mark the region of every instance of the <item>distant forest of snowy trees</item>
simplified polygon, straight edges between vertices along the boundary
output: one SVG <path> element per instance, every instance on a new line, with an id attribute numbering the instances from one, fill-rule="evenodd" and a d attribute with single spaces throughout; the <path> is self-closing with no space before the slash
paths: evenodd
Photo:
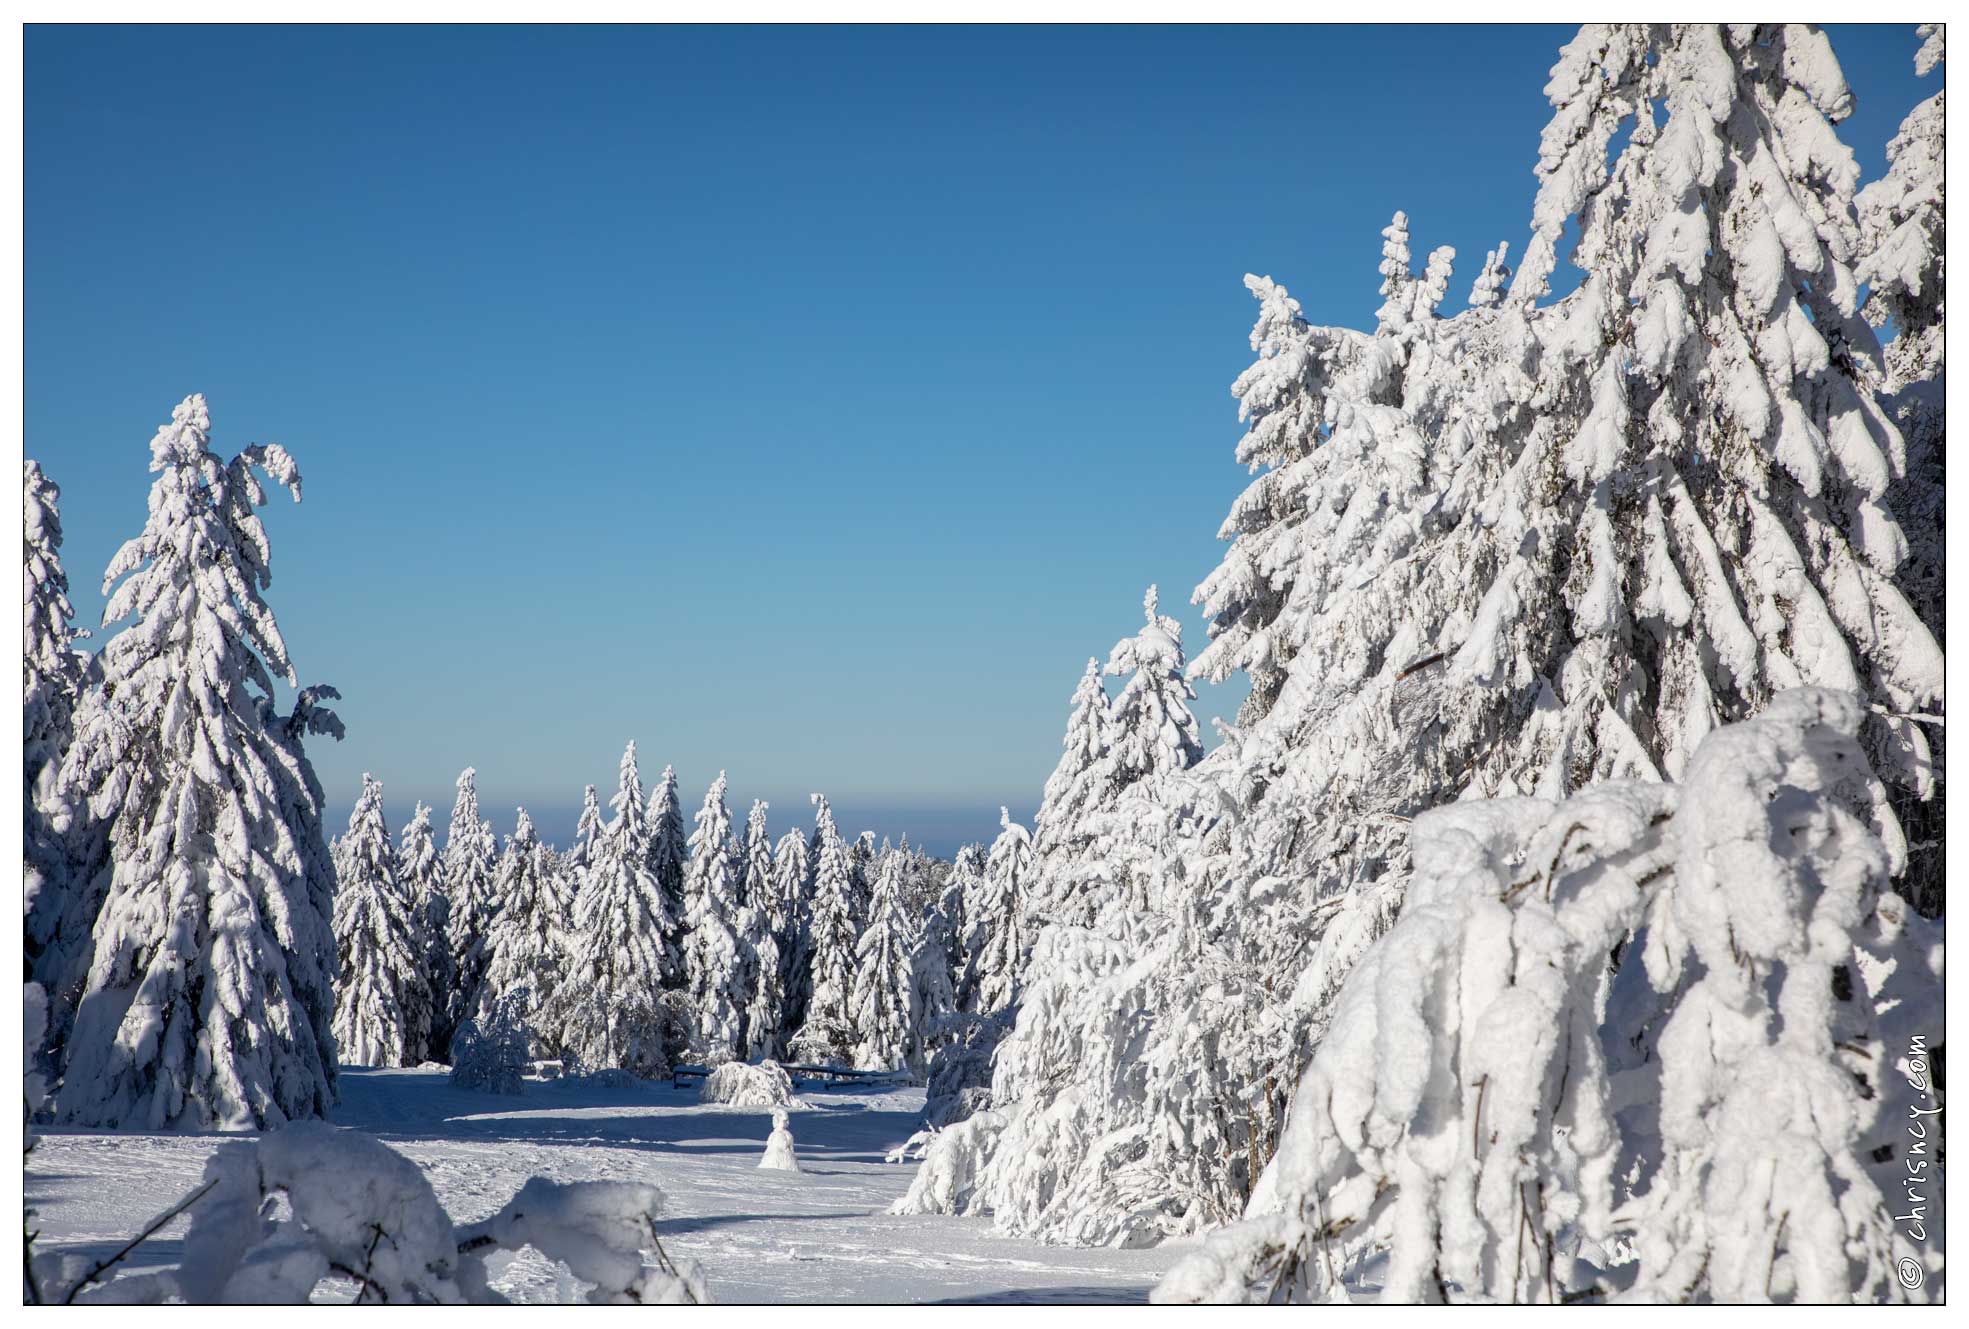
<path id="1" fill-rule="evenodd" d="M 321 686 L 276 711 L 273 678 L 298 685 L 269 603 L 264 479 L 300 495 L 295 461 L 276 445 L 216 454 L 204 398 L 187 397 L 153 441 L 149 520 L 104 575 L 114 635 L 89 655 L 70 626 L 54 484 L 26 463 L 27 976 L 48 993 L 40 1058 L 60 1121 L 138 1127 L 269 1127 L 330 1112 L 337 1064 L 413 1065 L 499 1044 L 581 1068 L 660 1076 L 676 1063 L 789 1058 L 915 1072 L 930 1086 L 918 1174 L 899 1211 L 990 1215 L 999 1231 L 1065 1243 L 1134 1245 L 1201 1237 L 1157 1291 L 1162 1300 L 1884 1300 L 1940 1294 L 1896 1279 L 1898 1261 L 1941 1270 L 1941 1222 L 1907 1223 L 1909 1040 L 1943 1035 L 1943 94 L 1913 108 L 1869 186 L 1836 129 L 1854 102 L 1824 33 L 1799 25 L 1588 25 L 1552 67 L 1528 247 L 1485 254 L 1464 310 L 1446 311 L 1456 255 L 1439 247 L 1417 265 L 1404 213 L 1381 233 L 1382 304 L 1371 332 L 1313 323 L 1281 283 L 1252 275 L 1254 363 L 1235 382 L 1251 482 L 1222 524 L 1226 555 L 1195 591 L 1211 640 L 1194 662 L 1151 586 L 1138 628 L 1085 666 L 1039 814 L 948 861 L 841 833 L 818 794 L 813 828 L 769 839 L 763 802 L 735 824 L 721 773 L 687 827 L 674 772 L 645 789 L 632 742 L 607 805 L 591 786 L 573 845 L 543 844 L 524 812 L 501 848 L 464 771 L 441 850 L 427 806 L 393 833 L 373 779 L 331 849 L 304 740 L 342 732 Z M 1206 754 L 1190 682 L 1241 673 L 1250 698 Z M 1932 24 L 1913 43 L 1919 73 L 1939 71 L 1944 37 Z M 1584 274 L 1570 295 L 1550 293 L 1562 256 Z"/>
<path id="2" fill-rule="evenodd" d="M 205 399 L 191 396 L 155 436 L 149 524 L 111 563 L 105 622 L 134 618 L 94 656 L 76 650 L 60 555 L 59 493 L 33 460 L 25 463 L 27 706 L 26 973 L 48 996 L 38 1068 L 53 1084 L 57 1119 L 100 1126 L 267 1128 L 329 1111 L 337 1065 L 412 1066 L 495 1049 L 580 1070 L 666 1076 L 674 1063 L 791 1058 L 924 1075 L 931 1053 L 1008 1000 L 1018 947 L 1005 940 L 1026 857 L 971 848 L 947 863 L 867 834 L 846 841 L 819 793 L 811 839 L 796 829 L 771 842 L 762 801 L 735 831 L 721 773 L 686 834 L 677 778 L 667 766 L 646 797 L 633 742 L 624 751 L 608 817 L 589 785 L 574 844 L 564 852 L 540 839 L 523 807 L 503 849 L 479 808 L 474 770 L 462 772 L 441 852 L 425 805 L 393 836 L 377 781 L 366 776 L 345 834 L 324 842 L 321 791 L 301 745 L 306 734 L 343 735 L 326 687 L 303 689 L 291 715 L 272 710 L 272 675 L 296 681 L 263 589 L 271 582 L 258 471 L 299 495 L 300 473 L 283 449 L 255 446 L 226 463 L 212 450 Z"/>

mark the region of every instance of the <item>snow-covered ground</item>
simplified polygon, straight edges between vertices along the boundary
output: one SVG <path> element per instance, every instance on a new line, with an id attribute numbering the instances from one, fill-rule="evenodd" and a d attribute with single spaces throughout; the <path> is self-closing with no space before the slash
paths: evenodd
<path id="1" fill-rule="evenodd" d="M 343 1070 L 337 1124 L 368 1131 L 421 1165 L 455 1222 L 471 1222 L 494 1212 L 533 1174 L 558 1180 L 621 1179 L 655 1182 L 666 1195 L 666 1219 L 659 1226 L 667 1251 L 702 1264 L 714 1298 L 722 1302 L 1137 1302 L 1187 1247 L 1126 1250 L 1060 1248 L 995 1236 L 985 1220 L 889 1215 L 888 1206 L 905 1191 L 915 1166 L 887 1164 L 882 1156 L 916 1130 L 923 1094 L 919 1088 L 879 1093 L 807 1092 L 790 1120 L 802 1169 L 798 1174 L 757 1169 L 771 1125 L 770 1110 L 697 1105 L 695 1091 L 660 1085 L 620 1090 L 532 1081 L 520 1098 L 453 1090 L 442 1071 Z M 44 1244 L 107 1254 L 196 1185 L 209 1153 L 229 1137 L 211 1134 L 150 1134 L 47 1131 L 29 1160 L 26 1186 Z M 566 1300 L 575 1292 L 564 1271 L 529 1251 L 493 1272 L 495 1287 L 520 1302 Z M 181 1218 L 133 1257 L 134 1271 L 175 1261 Z"/>

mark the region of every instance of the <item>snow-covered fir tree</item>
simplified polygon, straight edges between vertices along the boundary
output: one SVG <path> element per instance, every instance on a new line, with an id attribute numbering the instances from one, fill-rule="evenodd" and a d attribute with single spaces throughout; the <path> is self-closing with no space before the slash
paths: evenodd
<path id="1" fill-rule="evenodd" d="M 685 865 L 688 855 L 688 842 L 684 827 L 676 775 L 673 767 L 666 765 L 655 789 L 651 791 L 647 813 L 649 864 L 665 896 L 667 915 L 682 922 L 688 915 L 685 884 Z M 667 943 L 664 982 L 667 987 L 682 989 L 687 982 L 681 932 L 672 936 Z"/>
<path id="2" fill-rule="evenodd" d="M 973 941 L 980 937 L 979 926 L 990 910 L 991 885 L 986 870 L 989 848 L 975 843 L 962 846 L 953 857 L 949 886 L 959 894 L 959 902 L 949 915 L 956 927 L 952 948 L 952 980 L 960 1011 L 975 1011 L 976 989 L 965 977 L 973 972 Z"/>
<path id="3" fill-rule="evenodd" d="M 449 1082 L 455 1088 L 510 1095 L 524 1093 L 524 1080 L 536 1051 L 537 1035 L 526 1013 L 536 1005 L 531 989 L 523 986 L 487 998 L 480 1010 L 461 1024 L 453 1041 Z"/>
<path id="4" fill-rule="evenodd" d="M 1053 919 L 1055 898 L 1090 869 L 1083 859 L 1094 837 L 1089 813 L 1107 803 L 1113 763 L 1110 747 L 1110 702 L 1104 686 L 1101 663 L 1091 656 L 1073 698 L 1061 757 L 1045 786 L 1033 833 L 1034 852 L 1047 869 L 1044 878 L 1033 881 L 1028 910 L 1034 922 Z M 1069 915 L 1074 912 L 1070 901 L 1058 902 Z"/>
<path id="5" fill-rule="evenodd" d="M 721 770 L 696 816 L 687 869 L 686 896 L 690 903 L 685 946 L 687 993 L 698 1024 L 691 1053 L 702 1063 L 714 1065 L 737 1056 L 742 1050 L 742 1018 L 748 999 L 739 898 L 741 869 L 725 799 L 728 780 Z"/>
<path id="6" fill-rule="evenodd" d="M 1107 728 L 1111 762 L 1110 784 L 1119 788 L 1167 771 L 1184 769 L 1194 764 L 1202 755 L 1196 720 L 1187 703 L 1197 696 L 1186 678 L 1181 628 L 1177 621 L 1159 613 L 1157 588 L 1151 585 L 1144 598 L 1145 626 L 1140 632 L 1117 643 L 1108 660 L 1105 673 L 1129 679 L 1111 705 Z"/>
<path id="7" fill-rule="evenodd" d="M 568 957 L 572 947 L 573 893 L 558 854 L 540 839 L 524 807 L 517 809 L 516 826 L 497 865 L 495 891 L 500 906 L 483 944 L 486 958 L 477 1011 L 483 1017 L 500 996 L 525 991 L 528 995 L 519 1010 L 535 1033 L 538 1056 L 551 1057 L 561 1054 L 561 1032 L 542 1021 L 542 1009 L 569 971 Z"/>
<path id="8" fill-rule="evenodd" d="M 871 905 L 871 918 L 857 945 L 855 970 L 849 1008 L 855 1031 L 854 1067 L 872 1070 L 909 1069 L 921 1075 L 924 1069 L 923 1029 L 917 991 L 916 962 L 921 939 L 918 922 L 904 904 L 906 854 L 892 850 L 880 859 Z"/>
<path id="9" fill-rule="evenodd" d="M 62 805 L 57 776 L 71 738 L 73 712 L 86 683 L 87 659 L 73 648 L 74 640 L 87 634 L 74 628 L 67 579 L 58 555 L 62 539 L 58 488 L 45 477 L 37 461 L 24 461 L 23 576 L 24 913 L 26 962 L 29 975 L 52 987 L 63 978 L 64 950 L 58 939 L 68 892 L 68 864 L 57 822 L 65 826 L 74 814 Z M 81 946 L 84 937 L 70 937 L 71 946 Z"/>
<path id="10" fill-rule="evenodd" d="M 1082 813 L 1091 847 L 1051 864 L 1034 860 L 1030 839 L 1008 820 L 986 866 L 987 893 L 978 915 L 1002 922 L 998 929 L 974 925 L 967 1011 L 1004 1010 L 999 1018 L 961 1030 L 932 1073 L 942 1121 L 959 1123 L 955 1133 L 932 1150 L 904 1205 L 990 1210 L 1006 1230 L 1075 1242 L 1141 1244 L 1169 1230 L 1188 1231 L 1231 1216 L 1236 1206 L 1215 1192 L 1234 1132 L 1222 1129 L 1223 1103 L 1242 1110 L 1264 1077 L 1244 1075 L 1247 1065 L 1218 1064 L 1218 1027 L 1227 1011 L 1213 980 L 1238 966 L 1210 962 L 1196 942 L 1199 902 L 1164 865 L 1183 825 L 1197 730 L 1188 708 L 1180 625 L 1159 613 L 1151 590 L 1143 630 L 1111 651 L 1109 671 L 1132 674 L 1109 717 L 1108 781 L 1101 799 Z M 1033 931 L 1019 887 L 1052 867 L 1055 918 Z M 997 990 L 979 979 L 1008 973 Z M 989 1067 L 989 1090 L 976 1080 Z"/>
<path id="11" fill-rule="evenodd" d="M 647 813 L 632 741 L 620 761 L 618 790 L 610 802 L 612 817 L 594 846 L 576 905 L 575 942 L 564 980 L 556 988 L 543 1023 L 556 1031 L 568 1055 L 586 1070 L 624 1068 L 643 1078 L 656 1078 L 669 1070 L 663 986 L 667 952 L 677 933 L 677 924 L 651 865 Z"/>
<path id="12" fill-rule="evenodd" d="M 1944 269 L 1944 93 L 1939 89 L 1906 117 L 1887 149 L 1889 171 L 1857 195 L 1861 255 L 1853 276 L 1870 287 L 1864 314 L 1875 327 L 1895 332 L 1885 351 L 1886 379 L 1882 400 L 1905 438 L 1906 473 L 1889 486 L 1887 502 L 1908 539 L 1908 558 L 1897 579 L 1923 621 L 1940 639 L 1945 623 L 1944 475 L 1945 471 L 1945 344 L 1942 332 Z M 1889 791 L 1911 844 L 1903 892 L 1927 915 L 1939 915 L 1942 901 L 1941 801 L 1904 786 Z M 1918 29 L 1917 75 L 1931 76 L 1943 62 L 1943 26 L 1928 23 Z M 1943 730 L 1928 729 L 1935 769 L 1943 769 Z"/>
<path id="13" fill-rule="evenodd" d="M 1009 818 L 1009 809 L 1001 807 L 1001 834 L 994 840 L 984 870 L 982 892 L 975 908 L 966 910 L 971 929 L 967 944 L 968 965 L 959 997 L 965 1009 L 984 1015 L 1005 1008 L 1015 997 L 1029 944 L 1026 892 L 1032 872 L 1032 845 L 1029 831 Z"/>
<path id="14" fill-rule="evenodd" d="M 806 997 L 803 1022 L 789 1050 L 798 1060 L 846 1066 L 853 1054 L 857 1040 L 851 1006 L 859 936 L 855 920 L 854 888 L 848 847 L 841 839 L 827 798 L 817 793 L 811 797 L 816 808 L 810 914 L 807 929 Z"/>
<path id="15" fill-rule="evenodd" d="M 333 856 L 336 870 L 334 929 L 339 965 L 333 1026 L 340 1064 L 376 1067 L 415 1066 L 422 1060 L 430 1038 L 432 997 L 416 924 L 414 902 L 406 888 L 382 804 L 383 785 L 366 774 L 346 834 L 337 840 Z"/>
<path id="16" fill-rule="evenodd" d="M 1943 365 L 1942 322 L 1944 284 L 1945 182 L 1943 155 L 1944 90 L 1939 88 L 1910 112 L 1887 147 L 1888 172 L 1856 195 L 1861 234 L 1860 257 L 1853 276 L 1868 286 L 1867 317 L 1877 327 L 1892 327 L 1896 334 L 1885 353 L 1889 382 L 1896 386 L 1939 377 Z M 1926 23 L 1917 30 L 1922 42 L 1914 60 L 1919 77 L 1933 74 L 1944 61 L 1943 25 Z"/>
<path id="17" fill-rule="evenodd" d="M 782 964 L 782 1006 L 780 1039 L 782 1046 L 789 1043 L 804 1022 L 810 979 L 808 934 L 812 873 L 807 838 L 796 828 L 787 830 L 775 847 L 773 874 L 774 900 L 774 927 Z"/>
<path id="18" fill-rule="evenodd" d="M 593 859 L 596 845 L 602 834 L 604 827 L 596 786 L 589 784 L 584 787 L 583 807 L 577 825 L 574 844 L 567 856 L 568 867 L 574 873 L 577 891 L 582 883 L 580 879 Z"/>
<path id="19" fill-rule="evenodd" d="M 326 1112 L 334 1100 L 332 872 L 320 824 L 320 790 L 301 745 L 306 733 L 341 734 L 341 725 L 317 702 L 332 689 L 304 689 L 287 717 L 273 711 L 274 677 L 297 681 L 264 589 L 270 584 L 269 543 L 256 510 L 267 498 L 256 471 L 300 497 L 300 474 L 279 445 L 252 445 L 225 463 L 210 448 L 207 402 L 196 394 L 182 401 L 152 439 L 149 518 L 142 533 L 122 546 L 105 573 L 105 624 L 130 619 L 100 654 L 101 687 L 84 694 L 59 779 L 68 803 L 86 808 L 89 825 L 70 839 L 84 851 L 67 917 L 95 916 L 65 1058 L 58 1114 L 75 1123 L 140 1127 L 267 1127 Z"/>
<path id="20" fill-rule="evenodd" d="M 874 867 L 878 852 L 874 832 L 864 831 L 847 844 L 847 861 L 849 870 L 850 890 L 849 894 L 853 904 L 853 922 L 857 937 L 867 923 L 872 905 L 874 888 Z"/>
<path id="21" fill-rule="evenodd" d="M 24 460 L 23 503 L 23 656 L 25 777 L 30 796 L 48 767 L 57 766 L 68 742 L 74 708 L 86 681 L 86 657 L 74 649 L 74 641 L 89 634 L 73 627 L 73 608 L 68 598 L 68 580 L 60 559 L 62 529 L 59 511 L 60 490 L 43 473 L 37 460 Z"/>
<path id="22" fill-rule="evenodd" d="M 1215 638 L 1193 671 L 1216 680 L 1246 670 L 1252 695 L 1218 753 L 1115 819 L 1130 828 L 1108 873 L 1166 894 L 1134 901 L 1103 944 L 1041 934 L 1017 1034 L 1001 1051 L 995 1091 L 999 1156 L 1046 1161 L 983 1174 L 978 1191 L 1005 1229 L 1071 1240 L 1151 1240 L 1237 1209 L 1265 1163 L 1279 1106 L 1323 1034 L 1348 971 L 1399 910 L 1409 871 L 1408 818 L 1454 798 L 1522 794 L 1558 799 L 1600 778 L 1681 776 L 1705 734 L 1801 682 L 1860 692 L 1870 704 L 1861 742 L 1888 780 L 1919 798 L 1935 783 L 1930 741 L 1907 715 L 1940 705 L 1941 652 L 1896 582 L 1907 541 L 1887 500 L 1905 468 L 1899 431 L 1871 394 L 1881 377 L 1879 345 L 1856 307 L 1854 169 L 1830 125 L 1851 103 L 1822 35 L 1808 28 L 1594 27 L 1568 46 L 1547 89 L 1558 110 L 1540 158 L 1534 237 L 1505 300 L 1445 320 L 1408 286 L 1406 217 L 1389 229 L 1378 334 L 1311 326 L 1281 286 L 1256 276 L 1258 361 L 1235 385 L 1248 426 L 1238 459 L 1261 473 L 1231 510 L 1225 564 L 1199 589 Z M 1143 1070 L 1195 1052 L 1187 974 L 1209 971 L 1237 980 L 1212 1000 L 1222 1090 L 1160 1099 Z M 1152 1140 L 1218 1142 L 1215 1180 L 1160 1176 Z M 1580 290 L 1542 305 L 1567 221 L 1579 225 Z M 1904 858 L 1901 822 L 1885 795 L 1874 810 L 1890 856 Z M 1066 1090 L 1048 1087 L 1056 1066 L 1111 1066 Z M 1146 1027 L 1111 1028 L 1116 1009 L 1145 1012 Z M 1144 1050 L 1116 1065 L 1110 1051 L 1133 1038 Z M 1160 941 L 1132 920 L 1164 914 Z"/>
<path id="23" fill-rule="evenodd" d="M 755 800 L 748 816 L 743 856 L 741 952 L 747 962 L 744 983 L 748 998 L 743 1014 L 743 1060 L 776 1059 L 782 1054 L 785 966 L 779 942 L 784 930 L 783 908 L 777 894 L 773 845 L 766 825 L 767 802 Z"/>
<path id="24" fill-rule="evenodd" d="M 447 1052 L 458 1025 L 478 1007 L 488 958 L 487 941 L 500 907 L 497 885 L 498 849 L 493 827 L 479 815 L 475 768 L 466 767 L 457 778 L 455 799 L 442 858 L 444 892 L 448 903 L 445 936 L 452 981 L 445 1018 L 434 1032 L 434 1043 Z"/>
<path id="25" fill-rule="evenodd" d="M 416 1052 L 418 1061 L 446 1061 L 449 1043 L 440 1040 L 456 975 L 446 938 L 449 904 L 444 889 L 442 862 L 434 840 L 431 808 L 419 800 L 398 839 L 399 876 L 408 902 L 425 986 L 431 1004 L 426 1022 L 425 1044 Z"/>
<path id="26" fill-rule="evenodd" d="M 1157 587 L 1151 585 L 1144 598 L 1144 627 L 1117 642 L 1110 652 L 1104 672 L 1127 679 L 1109 707 L 1106 722 L 1107 751 L 1078 789 L 1069 788 L 1065 808 L 1041 811 L 1062 830 L 1029 875 L 1043 882 L 1045 918 L 1085 926 L 1116 906 L 1141 912 L 1158 907 L 1165 875 L 1158 866 L 1162 845 L 1143 840 L 1159 823 L 1171 784 L 1202 757 L 1197 722 L 1188 704 L 1196 695 L 1187 678 L 1180 623 L 1159 612 Z M 1034 923 L 1028 921 L 1020 944 L 1029 950 Z"/>
<path id="27" fill-rule="evenodd" d="M 1940 1022 L 1940 932 L 1888 887 L 1894 858 L 1873 830 L 1879 797 L 1855 737 L 1865 713 L 1852 693 L 1804 689 L 1778 694 L 1760 718 L 1710 731 L 1675 784 L 1628 780 L 1592 786 L 1564 802 L 1528 797 L 1457 802 L 1416 819 L 1413 881 L 1401 921 L 1355 968 L 1244 1222 L 1211 1235 L 1158 1288 L 1159 1300 L 1321 1300 L 1343 1290 L 1389 1301 L 1884 1301 L 1916 1296 L 1895 1266 L 1939 1267 L 1939 1242 L 1907 1232 L 1901 1156 L 1919 1143 L 1891 1092 L 1909 1082 L 1908 1035 Z"/>
<path id="28" fill-rule="evenodd" d="M 956 948 L 957 926 L 952 911 L 956 903 L 955 895 L 947 894 L 925 912 L 921 925 L 916 930 L 917 942 L 912 961 L 914 997 L 922 1043 L 920 1073 L 926 1074 L 936 1053 L 960 1036 L 967 1018 L 960 1013 L 957 997 L 958 982 L 950 956 Z"/>

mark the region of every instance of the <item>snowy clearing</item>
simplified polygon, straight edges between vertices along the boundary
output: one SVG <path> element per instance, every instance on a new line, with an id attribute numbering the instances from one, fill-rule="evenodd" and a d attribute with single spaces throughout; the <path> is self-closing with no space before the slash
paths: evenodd
<path id="1" fill-rule="evenodd" d="M 367 1131 L 420 1164 L 453 1219 L 465 1224 L 491 1215 L 533 1174 L 559 1181 L 605 1179 L 655 1182 L 667 1197 L 660 1235 L 673 1257 L 698 1261 L 719 1302 L 1138 1302 L 1187 1248 L 1184 1243 L 1143 1250 L 1071 1249 L 994 1236 L 986 1219 L 889 1215 L 915 1171 L 915 1164 L 886 1164 L 882 1156 L 918 1128 L 922 1089 L 867 1093 L 809 1091 L 789 1117 L 802 1172 L 760 1171 L 757 1166 L 772 1126 L 771 1110 L 697 1104 L 695 1090 L 656 1084 L 612 1091 L 584 1085 L 530 1082 L 520 1098 L 452 1089 L 442 1071 L 343 1069 L 335 1124 Z M 106 1255 L 197 1184 L 207 1156 L 230 1136 L 207 1133 L 164 1135 L 51 1130 L 41 1136 L 26 1173 L 43 1245 Z M 529 1251 L 492 1272 L 495 1289 L 521 1302 L 571 1301 L 576 1288 L 565 1271 Z M 132 1272 L 175 1262 L 186 1220 L 180 1218 L 131 1258 Z"/>

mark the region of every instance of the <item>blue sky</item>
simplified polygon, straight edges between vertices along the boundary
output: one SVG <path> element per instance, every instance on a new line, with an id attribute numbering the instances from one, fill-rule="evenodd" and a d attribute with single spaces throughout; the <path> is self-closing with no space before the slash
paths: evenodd
<path id="1" fill-rule="evenodd" d="M 949 848 L 1036 804 L 1084 661 L 1133 629 L 1151 580 L 1197 652 L 1207 637 L 1187 595 L 1218 560 L 1217 525 L 1243 483 L 1229 383 L 1249 360 L 1246 270 L 1283 280 L 1317 321 L 1372 325 L 1380 229 L 1396 207 L 1410 212 L 1415 254 L 1453 244 L 1458 306 L 1487 247 L 1526 238 L 1546 71 L 1569 32 L 1551 28 L 34 28 L 26 34 L 26 448 L 64 489 L 65 556 L 81 621 L 97 622 L 99 570 L 144 520 L 148 437 L 185 393 L 207 394 L 220 450 L 278 440 L 300 460 L 307 501 L 273 504 L 274 605 L 303 681 L 337 685 L 349 739 L 313 749 L 335 816 L 344 818 L 365 769 L 386 783 L 395 820 L 420 796 L 448 815 L 455 772 L 470 763 L 501 833 L 524 802 L 550 837 L 566 840 L 586 781 L 610 791 L 623 741 L 637 739 L 647 777 L 674 761 L 691 806 L 721 767 L 739 800 L 770 797 L 775 827 L 810 819 L 806 792 L 829 791 L 845 820 Z M 1834 26 L 1832 37 L 1860 106 L 1840 130 L 1872 179 L 1899 119 L 1937 83 L 1913 78 L 1911 27 Z M 1238 689 L 1204 689 L 1199 716 L 1234 714 Z"/>

